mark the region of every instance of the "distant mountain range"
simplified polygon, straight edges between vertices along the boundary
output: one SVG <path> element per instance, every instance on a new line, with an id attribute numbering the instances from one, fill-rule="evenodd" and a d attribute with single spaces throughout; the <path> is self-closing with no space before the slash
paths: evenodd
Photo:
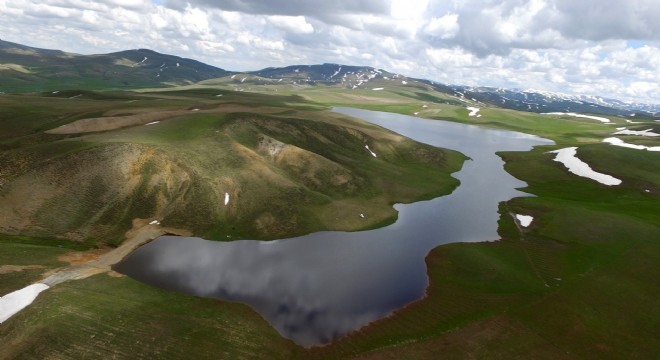
<path id="1" fill-rule="evenodd" d="M 145 48 L 98 55 L 82 55 L 36 48 L 0 40 L 0 93 L 35 92 L 75 89 L 83 90 L 130 89 L 153 87 L 162 87 L 191 84 L 232 75 L 234 81 L 258 85 L 286 85 L 322 84 L 352 89 L 373 87 L 374 82 L 382 84 L 383 80 L 397 81 L 404 85 L 415 86 L 425 90 L 442 92 L 453 97 L 456 104 L 486 104 L 511 109 L 541 113 L 548 112 L 582 112 L 595 114 L 647 118 L 655 118 L 660 115 L 660 104 L 629 103 L 595 96 L 575 96 L 530 89 L 523 90 L 441 84 L 429 80 L 412 78 L 367 66 L 352 66 L 336 64 L 304 65 L 295 65 L 279 68 L 270 68 L 249 72 L 233 72 L 202 63 L 198 61 L 159 53 Z"/>
<path id="2" fill-rule="evenodd" d="M 68 53 L 57 50 L 48 50 L 30 47 L 0 40 L 0 92 L 28 92 L 72 89 L 89 90 L 112 89 L 131 89 L 147 87 L 158 87 L 191 84 L 202 80 L 224 76 L 230 73 L 222 69 L 193 60 L 159 53 L 151 50 L 139 49 L 99 55 L 83 55 Z"/>
<path id="3" fill-rule="evenodd" d="M 268 68 L 257 71 L 234 74 L 238 81 L 255 85 L 276 84 L 323 84 L 331 86 L 339 86 L 351 89 L 362 88 L 373 88 L 375 83 L 382 84 L 382 80 L 393 80 L 409 86 L 415 86 L 427 90 L 433 90 L 447 94 L 455 98 L 454 104 L 475 104 L 482 103 L 510 109 L 539 113 L 550 112 L 581 112 L 604 115 L 647 118 L 654 118 L 660 115 L 660 105 L 627 103 L 622 101 L 594 96 L 576 96 L 531 89 L 527 90 L 508 89 L 488 87 L 476 87 L 456 85 L 447 85 L 424 79 L 412 78 L 367 66 L 351 66 L 336 64 L 322 64 L 320 65 L 296 65 L 280 68 Z"/>
<path id="4" fill-rule="evenodd" d="M 523 90 L 482 87 L 450 86 L 456 94 L 476 99 L 480 101 L 507 108 L 541 113 L 546 112 L 586 112 L 596 114 L 628 116 L 643 116 L 654 117 L 660 114 L 660 105 L 633 103 L 628 103 L 613 99 L 609 99 L 596 96 L 577 96 L 532 89 Z"/>

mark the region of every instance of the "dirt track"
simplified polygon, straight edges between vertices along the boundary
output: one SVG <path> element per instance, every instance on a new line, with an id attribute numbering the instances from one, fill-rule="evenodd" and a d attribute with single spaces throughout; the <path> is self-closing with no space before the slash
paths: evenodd
<path id="1" fill-rule="evenodd" d="M 71 134 L 104 131 L 112 130 L 124 127 L 142 125 L 152 122 L 159 121 L 190 113 L 190 111 L 165 111 L 153 112 L 146 114 L 140 114 L 121 116 L 113 116 L 81 119 L 68 124 L 63 125 L 54 129 L 46 131 L 46 133 L 57 134 Z"/>
<path id="2" fill-rule="evenodd" d="M 115 116 L 109 116 L 81 119 L 58 127 L 47 131 L 45 133 L 56 134 L 73 134 L 115 130 L 121 128 L 133 126 L 144 125 L 152 122 L 161 121 L 193 113 L 223 113 L 247 111 L 253 111 L 257 110 L 263 113 L 270 113 L 281 112 L 282 108 L 272 107 L 252 107 L 233 104 L 219 106 L 217 108 L 202 110 L 178 110 L 156 111 L 149 109 L 128 110 L 118 109 L 108 113 Z M 133 114 L 120 116 L 115 114 L 125 113 L 123 112 L 133 112 Z"/>
<path id="3" fill-rule="evenodd" d="M 111 271 L 111 266 L 119 262 L 136 249 L 142 245 L 158 237 L 167 233 L 180 232 L 172 229 L 165 229 L 158 225 L 145 225 L 127 232 L 127 240 L 122 243 L 119 247 L 99 256 L 92 260 L 83 263 L 73 264 L 49 274 L 40 282 L 49 286 L 53 286 L 69 280 L 76 280 L 83 279 L 96 274 Z"/>

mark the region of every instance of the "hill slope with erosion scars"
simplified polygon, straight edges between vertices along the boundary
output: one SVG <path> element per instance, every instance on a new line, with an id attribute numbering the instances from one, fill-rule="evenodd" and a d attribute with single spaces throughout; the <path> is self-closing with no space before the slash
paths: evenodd
<path id="1" fill-rule="evenodd" d="M 83 147 L 73 142 L 66 142 L 57 146 L 44 146 L 41 150 L 60 154 L 44 158 L 30 158 L 30 153 L 22 151 L 14 152 L 14 161 L 25 161 L 24 169 L 14 174 L 2 174 L 4 185 L 0 194 L 0 230 L 5 233 L 26 233 L 42 236 L 57 235 L 76 240 L 84 240 L 88 238 L 118 235 L 126 231 L 126 221 L 142 215 L 151 215 L 166 212 L 168 206 L 174 206 L 185 190 L 185 184 L 190 182 L 190 177 L 184 169 L 154 149 L 142 145 L 128 144 L 103 144 Z M 2 160 L 7 160 L 8 155 L 4 155 Z"/>
<path id="2" fill-rule="evenodd" d="M 448 193 L 458 184 L 449 174 L 459 169 L 464 158 L 459 154 L 417 143 L 371 125 L 335 114 L 316 111 L 290 111 L 276 116 L 271 108 L 251 108 L 251 112 L 200 111 L 196 112 L 174 110 L 161 122 L 147 126 L 141 125 L 93 133 L 42 136 L 36 133 L 34 141 L 24 141 L 0 154 L 0 233 L 36 236 L 55 236 L 80 241 L 99 241 L 116 245 L 121 240 L 135 218 L 158 219 L 166 226 L 190 230 L 196 235 L 217 239 L 245 237 L 274 238 L 328 229 L 355 230 L 377 226 L 393 220 L 396 215 L 391 203 L 407 202 Z M 113 128 L 113 120 L 125 126 L 123 116 L 104 116 L 84 120 L 100 119 L 104 125 L 96 130 Z M 375 159 L 364 145 L 379 155 Z"/>

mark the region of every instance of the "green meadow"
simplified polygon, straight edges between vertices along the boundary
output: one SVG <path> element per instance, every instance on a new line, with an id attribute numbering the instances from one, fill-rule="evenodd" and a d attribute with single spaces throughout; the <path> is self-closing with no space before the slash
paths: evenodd
<path id="1" fill-rule="evenodd" d="M 1 358 L 320 358 L 524 358 L 583 359 L 657 358 L 660 354 L 660 303 L 660 153 L 603 144 L 616 127 L 659 130 L 653 121 L 632 125 L 612 116 L 612 124 L 563 116 L 549 116 L 481 106 L 481 117 L 468 117 L 467 103 L 420 87 L 373 83 L 384 90 L 349 90 L 318 86 L 243 85 L 243 91 L 226 78 L 166 91 L 147 90 L 133 93 L 87 93 L 76 99 L 46 95 L 0 95 L 0 107 L 11 110 L 2 114 L 0 136 L 1 201 L 16 201 L 29 192 L 32 197 L 22 208 L 30 221 L 22 228 L 2 226 L 9 235 L 0 237 L 0 265 L 39 265 L 43 268 L 0 274 L 2 295 L 38 280 L 45 271 L 66 265 L 58 258 L 69 252 L 117 245 L 133 218 L 160 218 L 165 226 L 192 230 L 195 234 L 221 240 L 250 237 L 268 239 L 327 229 L 360 230 L 394 222 L 393 202 L 410 202 L 447 194 L 459 184 L 448 175 L 460 169 L 464 156 L 419 144 L 377 127 L 326 111 L 333 106 L 350 106 L 525 132 L 554 140 L 558 145 L 538 147 L 528 152 L 501 152 L 507 172 L 529 184 L 522 190 L 536 196 L 500 203 L 499 241 L 442 245 L 425 258 L 430 281 L 426 297 L 326 346 L 306 349 L 280 337 L 258 314 L 245 305 L 167 292 L 126 278 L 105 274 L 60 284 L 42 293 L 33 304 L 0 326 Z M 135 116 L 156 109 L 176 112 L 153 125 L 134 125 L 108 131 L 77 134 L 51 134 L 43 132 L 84 118 L 122 115 Z M 578 146 L 577 156 L 595 170 L 620 178 L 623 184 L 610 187 L 570 173 L 547 152 L 566 146 Z M 658 139 L 621 136 L 624 141 L 658 147 Z M 514 220 L 514 214 L 533 215 L 533 223 L 526 229 Z M 228 207 L 220 204 L 226 191 L 233 195 Z M 366 142 L 379 156 L 374 158 L 362 148 Z M 367 211 L 371 214 L 365 222 L 355 215 Z"/>

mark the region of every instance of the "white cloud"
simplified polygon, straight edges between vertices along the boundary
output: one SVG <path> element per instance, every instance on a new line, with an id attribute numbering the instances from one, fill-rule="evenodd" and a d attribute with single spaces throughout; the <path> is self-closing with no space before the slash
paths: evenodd
<path id="1" fill-rule="evenodd" d="M 109 14 L 106 15 L 106 16 L 110 15 L 113 22 L 121 24 L 123 26 L 127 26 L 125 25 L 131 26 L 143 23 L 143 16 L 139 13 L 134 11 L 119 7 L 115 7 L 110 10 Z"/>
<path id="2" fill-rule="evenodd" d="M 469 66 L 475 63 L 476 61 L 475 57 L 471 54 L 459 48 L 443 48 L 439 49 L 427 49 L 426 54 L 436 68 L 452 68 Z"/>
<path id="3" fill-rule="evenodd" d="M 546 73 L 546 80 L 552 83 L 559 84 L 565 83 L 566 81 L 565 77 L 564 76 L 565 71 L 561 69 L 551 69 L 550 71 Z"/>
<path id="4" fill-rule="evenodd" d="M 287 16 L 275 15 L 273 16 L 268 16 L 267 20 L 277 28 L 286 32 L 297 34 L 309 34 L 314 32 L 314 28 L 311 24 L 307 22 L 304 16 Z"/>
<path id="5" fill-rule="evenodd" d="M 390 14 L 395 18 L 402 19 L 416 19 L 420 17 L 426 9 L 428 5 L 428 0 L 391 0 L 390 10 Z"/>
<path id="6" fill-rule="evenodd" d="M 447 14 L 443 16 L 438 18 L 434 18 L 426 25 L 424 29 L 426 34 L 444 39 L 454 38 L 458 32 L 460 27 L 458 21 L 459 14 Z"/>
<path id="7" fill-rule="evenodd" d="M 113 5 L 116 5 L 121 7 L 128 8 L 136 9 L 141 8 L 151 2 L 144 0 L 108 0 L 107 2 Z"/>
<path id="8" fill-rule="evenodd" d="M 85 22 L 91 24 L 96 24 L 99 20 L 99 18 L 98 13 L 88 10 L 84 10 L 82 13 L 81 19 Z"/>
<path id="9" fill-rule="evenodd" d="M 56 48 L 77 53 L 100 53 L 136 48 L 149 48 L 162 52 L 193 58 L 230 70 L 252 70 L 270 66 L 326 62 L 369 65 L 412 76 L 423 77 L 447 83 L 532 88 L 655 102 L 660 102 L 660 8 L 655 0 L 614 0 L 606 3 L 599 0 L 501 0 L 419 0 L 312 1 L 308 0 L 169 0 L 157 3 L 147 0 L 0 0 L 0 33 L 3 39 L 43 48 Z"/>
<path id="10" fill-rule="evenodd" d="M 231 45 L 226 43 L 221 42 L 207 41 L 200 41 L 197 43 L 205 53 L 211 54 L 215 52 L 234 52 L 235 48 Z"/>
<path id="11" fill-rule="evenodd" d="M 53 6 L 46 4 L 40 4 L 30 3 L 25 9 L 24 7 L 24 12 L 26 15 L 43 18 L 48 18 L 52 17 L 61 18 L 67 18 L 79 14 L 79 10 L 75 9 L 61 7 L 57 6 Z"/>
<path id="12" fill-rule="evenodd" d="M 240 44 L 244 46 L 255 47 L 259 49 L 270 50 L 284 50 L 284 41 L 280 40 L 273 40 L 265 38 L 248 33 L 243 33 L 237 36 L 236 41 Z"/>
<path id="13" fill-rule="evenodd" d="M 208 14 L 202 10 L 197 8 L 187 7 L 181 18 L 180 27 L 186 37 L 203 37 L 210 33 L 210 27 L 209 23 Z"/>
<path id="14" fill-rule="evenodd" d="M 102 38 L 85 33 L 83 33 L 82 35 L 81 33 L 81 38 L 87 43 L 93 46 L 97 47 L 104 46 L 108 46 L 112 45 L 112 42 Z"/>

